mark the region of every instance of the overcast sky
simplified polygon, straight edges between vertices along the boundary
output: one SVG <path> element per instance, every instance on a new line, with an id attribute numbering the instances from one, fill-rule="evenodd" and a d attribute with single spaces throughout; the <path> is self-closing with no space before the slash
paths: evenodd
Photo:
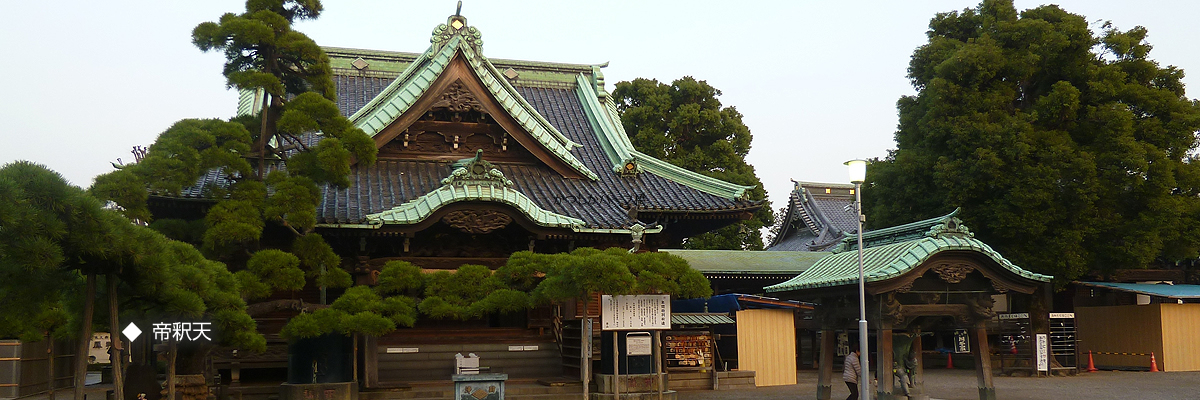
<path id="1" fill-rule="evenodd" d="M 976 1 L 658 1 L 654 0 L 593 2 L 465 0 L 462 14 L 483 33 L 485 56 L 496 58 L 588 64 L 610 62 L 604 72 L 610 92 L 614 83 L 641 77 L 667 82 L 689 74 L 723 91 L 720 102 L 737 107 L 755 137 L 748 161 L 755 166 L 777 209 L 786 200 L 791 179 L 824 182 L 847 182 L 844 160 L 881 157 L 895 147 L 896 99 L 915 93 L 905 76 L 911 52 L 926 41 L 927 22 L 937 13 L 978 6 Z M 96 175 L 112 170 L 111 162 L 132 160 L 131 146 L 148 145 L 173 122 L 185 118 L 229 118 L 236 110 L 236 93 L 225 88 L 221 54 L 201 52 L 190 43 L 190 32 L 197 23 L 216 20 L 223 12 L 243 12 L 243 0 L 147 0 L 95 1 L 7 1 L 0 16 L 0 48 L 6 53 L 0 64 L 0 164 L 29 159 L 59 172 L 75 185 L 88 187 Z M 430 31 L 454 12 L 455 0 L 387 1 L 325 1 L 322 17 L 296 26 L 320 45 L 421 53 L 428 47 Z M 1054 3 L 1093 22 L 1111 20 L 1119 29 L 1147 26 L 1154 60 L 1194 72 L 1186 79 L 1194 99 L 1200 77 L 1200 23 L 1200 1 L 1135 1 L 1063 0 Z M 1017 0 L 1019 11 L 1048 2 Z"/>

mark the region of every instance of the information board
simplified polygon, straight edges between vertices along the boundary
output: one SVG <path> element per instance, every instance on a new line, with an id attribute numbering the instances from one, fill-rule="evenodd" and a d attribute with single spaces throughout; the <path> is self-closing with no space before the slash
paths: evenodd
<path id="1" fill-rule="evenodd" d="M 626 347 L 627 351 L 626 355 L 631 356 L 635 356 L 652 355 L 652 338 L 650 334 L 645 332 L 638 332 L 634 333 L 629 333 L 626 337 Z"/>
<path id="2" fill-rule="evenodd" d="M 601 307 L 602 330 L 663 330 L 670 329 L 670 300 L 668 295 L 631 295 L 619 296 L 603 295 Z"/>
<path id="3" fill-rule="evenodd" d="M 1036 334 L 1035 337 L 1036 359 L 1036 366 L 1038 371 L 1049 371 L 1049 367 L 1048 356 L 1049 352 L 1048 343 L 1048 334 Z"/>

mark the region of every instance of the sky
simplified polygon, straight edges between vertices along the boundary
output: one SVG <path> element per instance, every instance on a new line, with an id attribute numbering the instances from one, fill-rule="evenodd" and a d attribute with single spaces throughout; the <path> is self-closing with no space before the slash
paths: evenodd
<path id="1" fill-rule="evenodd" d="M 461 13 L 483 33 L 483 53 L 490 58 L 587 64 L 610 63 L 603 71 L 610 91 L 615 83 L 642 77 L 667 82 L 689 75 L 720 89 L 722 104 L 736 107 L 755 138 L 747 161 L 754 165 L 776 209 L 786 203 L 791 181 L 848 182 L 845 160 L 884 157 L 895 147 L 896 100 L 915 93 L 905 74 L 912 51 L 925 43 L 929 20 L 938 13 L 977 7 L 977 0 L 845 1 L 632 1 L 466 0 Z M 0 165 L 24 159 L 45 165 L 79 186 L 88 187 L 95 176 L 113 170 L 112 163 L 131 162 L 133 145 L 147 146 L 175 121 L 186 118 L 230 118 L 236 110 L 236 92 L 226 89 L 220 53 L 203 53 L 191 44 L 190 32 L 197 23 L 217 20 L 223 13 L 244 11 L 243 0 L 130 0 L 112 1 L 9 1 L 0 17 L 0 47 L 6 54 L 0 62 Z M 424 52 L 432 29 L 454 13 L 456 0 L 326 0 L 321 18 L 296 25 L 320 45 L 391 51 Z M 1150 57 L 1160 63 L 1198 71 L 1185 78 L 1192 99 L 1200 89 L 1199 2 L 1187 0 L 1106 1 L 1064 0 L 1052 3 L 1088 19 L 1096 31 L 1104 20 L 1123 30 L 1140 25 L 1149 29 Z M 1017 0 L 1018 11 L 1052 2 Z"/>

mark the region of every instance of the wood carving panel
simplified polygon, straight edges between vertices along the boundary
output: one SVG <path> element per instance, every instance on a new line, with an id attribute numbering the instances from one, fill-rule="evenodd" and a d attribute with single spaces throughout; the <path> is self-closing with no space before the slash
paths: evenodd
<path id="1" fill-rule="evenodd" d="M 952 264 L 944 263 L 935 266 L 931 268 L 934 272 L 938 274 L 940 278 L 948 283 L 955 284 L 960 282 L 965 278 L 967 274 L 975 269 L 971 265 L 960 263 Z"/>
<path id="2" fill-rule="evenodd" d="M 484 111 L 481 104 L 470 90 L 466 88 L 463 82 L 459 80 L 450 85 L 447 89 L 440 94 L 440 98 L 433 104 L 432 108 L 444 108 L 453 112 Z"/>
<path id="3" fill-rule="evenodd" d="M 472 234 L 485 234 L 504 227 L 513 222 L 512 218 L 503 212 L 492 210 L 460 210 L 449 213 L 441 220 L 450 226 Z"/>

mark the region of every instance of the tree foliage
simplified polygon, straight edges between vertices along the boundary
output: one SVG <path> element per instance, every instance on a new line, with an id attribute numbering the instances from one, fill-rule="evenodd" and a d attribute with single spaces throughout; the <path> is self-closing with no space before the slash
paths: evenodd
<path id="1" fill-rule="evenodd" d="M 680 257 L 666 253 L 631 253 L 619 248 L 611 248 L 603 251 L 591 248 L 580 248 L 569 253 L 553 254 L 535 254 L 526 251 L 514 253 L 505 267 L 499 268 L 496 275 L 504 275 L 509 282 L 525 282 L 530 276 L 543 275 L 544 277 L 531 291 L 534 301 L 541 303 L 588 297 L 596 293 L 615 295 L 634 294 L 669 294 L 676 298 L 697 298 L 711 296 L 712 292 L 707 278 L 692 268 Z"/>
<path id="2" fill-rule="evenodd" d="M 201 23 L 193 30 L 193 43 L 203 51 L 221 51 L 227 56 L 224 71 L 228 86 L 261 97 L 265 106 L 254 115 L 243 115 L 230 120 L 182 120 L 163 133 L 139 161 L 97 178 L 91 192 L 116 204 L 129 217 L 196 243 L 210 258 L 234 263 L 242 295 L 247 299 L 266 298 L 276 291 L 299 290 L 310 280 L 322 287 L 350 287 L 351 275 L 341 268 L 341 259 L 315 230 L 321 184 L 347 185 L 351 162 L 369 165 L 375 161 L 375 142 L 343 116 L 337 107 L 328 56 L 309 37 L 291 28 L 295 22 L 318 17 L 323 7 L 317 0 L 248 0 L 244 14 L 225 13 L 218 21 Z M 153 221 L 146 202 L 149 194 L 176 198 L 186 190 L 191 197 L 198 188 L 206 191 L 198 194 L 215 202 L 205 213 L 203 230 L 197 229 L 194 221 Z M 292 238 L 266 237 L 274 226 L 292 232 Z M 218 174 L 217 184 L 193 187 L 202 176 Z"/>
<path id="3" fill-rule="evenodd" d="M 256 332 L 253 320 L 246 314 L 236 278 L 220 263 L 206 259 L 192 245 L 172 240 L 151 229 L 136 225 L 115 211 L 104 209 L 101 202 L 79 188 L 70 185 L 59 175 L 39 165 L 18 161 L 0 168 L 0 300 L 6 311 L 0 314 L 0 337 L 39 338 L 48 330 L 64 336 L 63 328 L 68 324 L 92 323 L 78 320 L 84 273 L 111 274 L 119 280 L 119 292 L 124 313 L 143 317 L 210 318 L 218 341 L 245 349 L 260 350 L 265 349 L 265 339 Z"/>
<path id="4" fill-rule="evenodd" d="M 737 249 L 760 250 L 764 247 L 759 229 L 773 222 L 772 209 L 769 202 L 765 202 L 766 193 L 753 167 L 744 161 L 751 147 L 752 134 L 742 121 L 742 115 L 732 106 L 723 107 L 717 97 L 722 93 L 703 81 L 698 81 L 691 77 L 683 77 L 667 85 L 656 80 L 638 79 L 618 83 L 613 93 L 624 127 L 636 149 L 641 152 L 697 173 L 741 185 L 754 186 L 747 192 L 750 199 L 764 201 L 765 205 L 756 212 L 750 220 L 687 239 L 686 247 L 697 249 Z"/>
<path id="5" fill-rule="evenodd" d="M 1150 49 L 1143 26 L 1123 31 L 1104 23 L 1099 34 L 1090 30 L 1086 19 L 1050 4 L 1018 13 L 1010 0 L 985 0 L 977 8 L 939 14 L 930 21 L 929 42 L 913 52 L 908 75 L 919 94 L 899 100 L 900 123 L 896 133 L 897 149 L 869 167 L 866 207 L 873 226 L 886 226 L 941 214 L 963 206 L 963 218 L 981 238 L 1021 266 L 1068 281 L 1090 271 L 1110 272 L 1119 268 L 1145 268 L 1157 259 L 1169 262 L 1197 255 L 1200 208 L 1200 172 L 1194 153 L 1200 121 L 1200 104 L 1185 97 L 1182 69 L 1162 66 L 1147 57 Z"/>

